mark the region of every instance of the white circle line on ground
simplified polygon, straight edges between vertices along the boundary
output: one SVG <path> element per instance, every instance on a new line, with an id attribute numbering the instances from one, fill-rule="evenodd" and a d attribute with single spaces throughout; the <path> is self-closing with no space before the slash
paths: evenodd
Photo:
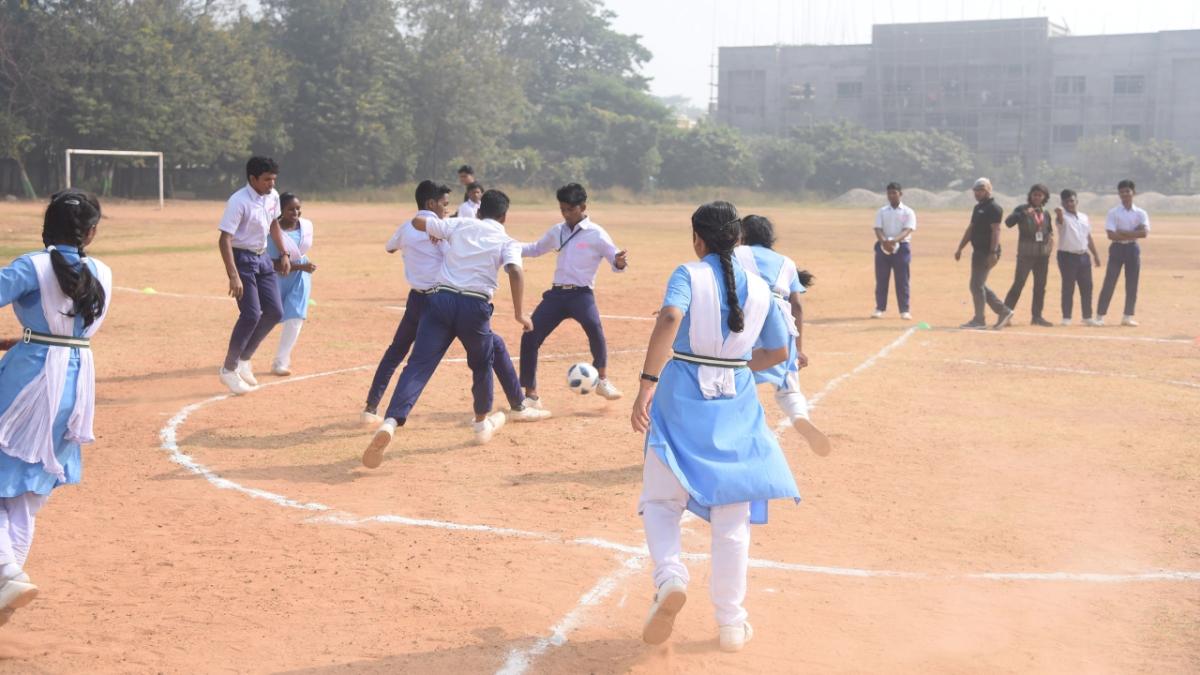
<path id="1" fill-rule="evenodd" d="M 233 394 L 220 394 L 186 406 L 168 420 L 160 431 L 161 449 L 167 452 L 171 460 L 191 472 L 202 477 L 219 489 L 227 489 L 286 508 L 328 514 L 306 519 L 311 522 L 350 526 L 373 523 L 456 531 L 466 531 L 582 546 L 641 556 L 648 555 L 645 546 L 632 546 L 595 537 L 565 538 L 555 534 L 430 519 L 418 519 L 395 514 L 360 517 L 317 502 L 305 502 L 262 489 L 248 487 L 224 477 L 180 450 L 178 443 L 178 430 L 191 414 L 209 405 L 232 398 Z M 938 580 L 1063 581 L 1073 582 L 1200 581 L 1200 573 L 1163 570 L 1128 574 L 1055 572 L 1046 573 L 1026 572 L 1017 573 L 987 572 L 936 575 L 925 573 L 809 565 L 751 558 L 750 567 L 824 575 L 866 578 L 897 578 Z M 259 389 L 369 369 L 373 365 L 362 365 L 289 378 L 261 385 Z M 868 367 L 903 342 L 916 329 L 910 329 L 901 336 L 837 381 Z M 684 554 L 688 560 L 708 560 L 708 554 Z M 546 355 L 547 359 L 574 358 L 578 354 Z M 454 358 L 445 362 L 464 363 L 466 359 Z"/>

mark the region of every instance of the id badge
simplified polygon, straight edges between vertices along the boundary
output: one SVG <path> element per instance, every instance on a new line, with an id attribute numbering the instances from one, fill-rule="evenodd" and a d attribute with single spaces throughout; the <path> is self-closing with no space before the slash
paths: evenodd
<path id="1" fill-rule="evenodd" d="M 1035 233 L 1035 241 L 1040 243 L 1044 241 L 1044 232 L 1040 230 Z"/>

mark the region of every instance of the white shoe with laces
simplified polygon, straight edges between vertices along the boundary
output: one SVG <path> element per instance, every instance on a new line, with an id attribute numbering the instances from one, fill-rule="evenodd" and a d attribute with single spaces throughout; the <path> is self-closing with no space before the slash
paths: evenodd
<path id="1" fill-rule="evenodd" d="M 645 643 L 653 645 L 661 644 L 669 638 L 672 632 L 675 618 L 686 602 L 687 598 L 687 587 L 685 582 L 678 577 L 672 577 L 658 588 L 654 600 L 644 624 L 642 638 Z"/>
<path id="2" fill-rule="evenodd" d="M 485 444 L 490 441 L 495 432 L 504 426 L 506 419 L 505 413 L 501 411 L 496 411 L 486 416 L 484 420 L 478 422 L 474 422 L 473 426 L 475 434 L 476 443 L 480 445 Z"/>
<path id="3" fill-rule="evenodd" d="M 912 314 L 909 312 L 901 312 L 899 317 L 903 320 L 912 320 Z"/>
<path id="4" fill-rule="evenodd" d="M 511 410 L 507 412 L 507 416 L 515 422 L 536 422 L 551 417 L 551 411 L 523 404 L 523 407 L 519 410 Z"/>
<path id="5" fill-rule="evenodd" d="M 28 581 L 28 576 L 24 576 L 25 581 L 19 581 L 17 577 L 5 580 L 0 587 L 0 610 L 9 609 L 16 609 L 26 606 L 35 599 L 38 593 L 38 587 Z"/>
<path id="6" fill-rule="evenodd" d="M 375 469 L 382 463 L 384 453 L 392 440 L 397 426 L 396 420 L 388 418 L 381 424 L 368 445 L 362 457 L 362 463 L 366 468 Z"/>
<path id="7" fill-rule="evenodd" d="M 615 400 L 619 399 L 623 396 L 622 392 L 615 387 L 608 379 L 602 377 L 599 381 L 595 390 L 598 395 L 608 400 Z"/>
<path id="8" fill-rule="evenodd" d="M 288 365 L 276 361 L 272 363 L 271 373 L 274 375 L 283 377 L 290 376 L 292 373 Z"/>
<path id="9" fill-rule="evenodd" d="M 1105 324 L 1104 319 L 1104 315 L 1097 315 L 1095 319 L 1094 318 L 1094 323 L 1089 325 L 1098 326 L 1104 326 Z"/>
<path id="10" fill-rule="evenodd" d="M 740 625 L 726 626 L 719 626 L 719 641 L 720 649 L 725 652 L 736 652 L 741 650 L 753 637 L 753 630 L 751 626 L 748 622 L 744 622 Z"/>
<path id="11" fill-rule="evenodd" d="M 257 387 L 258 383 L 253 373 L 252 367 L 249 361 L 238 361 L 237 364 L 236 371 L 237 375 L 251 387 Z"/>
<path id="12" fill-rule="evenodd" d="M 1092 318 L 1083 319 L 1083 323 L 1085 326 L 1094 327 L 1102 326 L 1103 322 L 1099 320 Z"/>
<path id="13" fill-rule="evenodd" d="M 219 370 L 219 378 L 222 384 L 226 386 L 234 395 L 242 395 L 253 391 L 253 388 L 242 379 L 236 371 L 231 371 L 221 367 Z"/>
<path id="14" fill-rule="evenodd" d="M 1061 323 L 1062 326 L 1071 326 L 1072 324 L 1072 319 L 1068 318 L 1064 318 Z"/>
<path id="15" fill-rule="evenodd" d="M 875 319 L 884 318 L 885 314 L 883 310 L 876 309 L 870 316 L 870 318 Z"/>
<path id="16" fill-rule="evenodd" d="M 1133 315 L 1124 315 L 1121 322 L 1122 326 L 1136 327 L 1140 325 L 1136 320 Z"/>
<path id="17" fill-rule="evenodd" d="M 360 422 L 365 425 L 376 425 L 383 422 L 383 418 L 374 411 L 365 408 L 360 415 Z"/>
<path id="18" fill-rule="evenodd" d="M 522 407 L 529 408 L 542 409 L 542 400 L 539 398 L 536 399 L 525 396 L 522 402 Z"/>

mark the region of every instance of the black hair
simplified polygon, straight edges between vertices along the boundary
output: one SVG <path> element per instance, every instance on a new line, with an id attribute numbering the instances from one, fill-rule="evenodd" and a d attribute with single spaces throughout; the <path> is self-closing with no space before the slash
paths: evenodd
<path id="1" fill-rule="evenodd" d="M 279 173 L 279 167 L 275 160 L 269 157 L 253 156 L 248 161 L 246 165 L 246 171 L 247 177 L 257 177 L 265 173 Z"/>
<path id="2" fill-rule="evenodd" d="M 488 189 L 482 196 L 480 206 L 477 213 L 478 218 L 498 220 L 506 216 L 510 203 L 509 197 L 502 191 L 495 189 Z"/>
<path id="3" fill-rule="evenodd" d="M 423 180 L 418 185 L 415 191 L 415 198 L 417 206 L 419 210 L 425 210 L 427 201 L 440 199 L 442 195 L 448 194 L 452 191 L 449 187 L 443 184 L 437 184 L 430 180 Z"/>
<path id="4" fill-rule="evenodd" d="M 1119 182 L 1117 187 L 1118 191 L 1122 189 L 1128 188 L 1132 191 L 1136 192 L 1135 182 L 1131 179 L 1124 179 Z"/>
<path id="5" fill-rule="evenodd" d="M 474 172 L 473 168 L 469 165 L 464 164 L 458 168 L 457 173 L 461 174 L 464 173 L 469 174 L 473 176 L 475 172 Z"/>
<path id="6" fill-rule="evenodd" d="M 464 200 L 469 199 L 469 194 L 472 190 L 477 189 L 482 190 L 484 189 L 482 184 L 476 181 L 473 181 L 465 187 L 464 194 Z"/>
<path id="7" fill-rule="evenodd" d="M 1043 184 L 1039 183 L 1033 185 L 1030 189 L 1027 195 L 1027 202 L 1031 197 L 1034 192 L 1040 192 L 1044 195 L 1043 206 L 1049 199 L 1051 193 L 1048 187 Z"/>
<path id="8" fill-rule="evenodd" d="M 738 244 L 741 237 L 741 223 L 734 205 L 725 201 L 715 201 L 700 205 L 692 215 L 691 222 L 693 231 L 706 245 L 709 251 L 718 255 L 720 259 L 729 310 L 727 325 L 732 332 L 742 332 L 744 328 L 744 312 L 737 299 L 735 278 L 732 260 L 733 250 Z"/>
<path id="9" fill-rule="evenodd" d="M 103 313 L 106 300 L 105 291 L 99 280 L 93 275 L 86 261 L 84 241 L 88 234 L 99 222 L 101 215 L 101 207 L 95 195 L 74 189 L 68 189 L 53 195 L 45 213 L 42 235 L 43 245 L 67 245 L 77 247 L 80 258 L 78 269 L 66 259 L 56 248 L 50 252 L 51 259 L 55 275 L 64 294 L 73 300 L 73 308 L 66 316 L 82 316 L 84 327 L 88 327 Z"/>
<path id="10" fill-rule="evenodd" d="M 776 240 L 773 224 L 768 218 L 756 215 L 747 215 L 741 219 L 742 235 L 742 244 L 749 246 L 761 246 L 772 250 Z M 813 284 L 815 276 L 806 270 L 798 270 L 797 273 L 802 285 L 807 288 Z"/>
<path id="11" fill-rule="evenodd" d="M 587 202 L 587 194 L 583 186 L 577 183 L 568 183 L 557 190 L 556 195 L 557 201 L 573 206 L 578 206 Z"/>
<path id="12" fill-rule="evenodd" d="M 280 209 L 281 211 L 294 201 L 299 201 L 299 197 L 295 194 L 290 192 L 285 192 L 279 196 Z"/>
<path id="13" fill-rule="evenodd" d="M 892 190 L 896 190 L 898 192 L 902 192 L 902 186 L 897 182 L 892 182 L 888 183 L 885 189 L 888 191 Z"/>
<path id="14" fill-rule="evenodd" d="M 1064 201 L 1068 199 L 1078 197 L 1075 191 L 1071 189 L 1063 189 L 1060 194 L 1060 199 Z"/>

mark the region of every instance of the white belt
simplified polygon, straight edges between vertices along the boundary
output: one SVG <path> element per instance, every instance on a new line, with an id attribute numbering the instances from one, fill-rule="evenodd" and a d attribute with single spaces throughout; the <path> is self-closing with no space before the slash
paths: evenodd
<path id="1" fill-rule="evenodd" d="M 715 367 L 734 369 L 747 367 L 748 363 L 746 360 L 736 359 L 726 359 L 715 357 L 697 355 L 684 352 L 673 351 L 673 359 L 686 362 Z"/>

